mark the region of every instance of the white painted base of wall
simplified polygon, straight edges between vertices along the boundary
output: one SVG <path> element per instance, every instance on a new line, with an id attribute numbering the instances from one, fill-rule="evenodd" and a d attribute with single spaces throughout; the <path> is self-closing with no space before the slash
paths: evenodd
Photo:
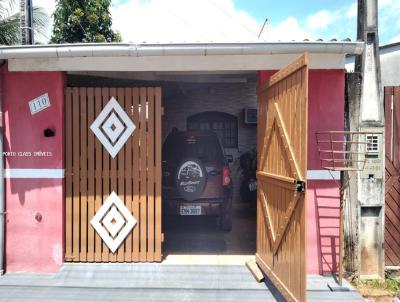
<path id="1" fill-rule="evenodd" d="M 57 179 L 64 178 L 65 174 L 65 170 L 63 169 L 5 169 L 4 172 L 4 177 L 7 178 L 23 178 L 27 179 L 32 178 L 30 179 L 45 178 L 52 178 Z"/>

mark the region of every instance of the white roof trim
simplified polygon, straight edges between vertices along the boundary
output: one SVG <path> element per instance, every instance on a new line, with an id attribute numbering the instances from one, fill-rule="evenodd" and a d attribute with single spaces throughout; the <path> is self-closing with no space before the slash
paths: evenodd
<path id="1" fill-rule="evenodd" d="M 118 43 L 96 44 L 59 44 L 24 46 L 16 46 L 0 47 L 0 59 L 35 58 L 87 57 L 112 57 L 127 56 L 131 57 L 152 56 L 185 56 L 183 55 L 193 56 L 230 55 L 290 54 L 307 52 L 312 53 L 362 54 L 364 47 L 364 42 L 272 42 L 270 43 L 216 43 L 194 44 L 122 44 Z"/>
<path id="2" fill-rule="evenodd" d="M 305 52 L 310 53 L 310 68 L 317 69 L 344 69 L 344 58 L 346 54 L 361 54 L 364 48 L 364 43 L 360 42 L 277 42 L 275 43 L 193 44 L 84 44 L 7 47 L 0 48 L 0 59 L 8 59 L 10 71 L 146 71 L 234 71 L 279 69 L 288 64 L 296 57 Z"/>
<path id="3" fill-rule="evenodd" d="M 240 56 L 236 55 L 206 56 L 179 56 L 167 57 L 163 56 L 141 57 L 89 57 L 67 58 L 31 59 L 12 59 L 8 60 L 8 71 L 117 71 L 144 72 L 150 71 L 177 72 L 198 71 L 210 71 L 214 72 L 225 71 L 246 71 L 269 70 L 278 70 L 291 63 L 299 54 L 286 54 L 284 55 L 244 55 Z M 309 69 L 345 69 L 345 55 L 339 54 L 310 54 Z"/>

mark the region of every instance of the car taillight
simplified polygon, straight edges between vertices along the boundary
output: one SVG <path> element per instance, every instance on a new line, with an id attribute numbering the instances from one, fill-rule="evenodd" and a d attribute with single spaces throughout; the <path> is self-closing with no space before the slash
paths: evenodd
<path id="1" fill-rule="evenodd" d="M 229 167 L 223 167 L 223 174 L 222 172 L 223 180 L 223 186 L 228 186 L 231 180 L 230 176 L 230 172 Z"/>

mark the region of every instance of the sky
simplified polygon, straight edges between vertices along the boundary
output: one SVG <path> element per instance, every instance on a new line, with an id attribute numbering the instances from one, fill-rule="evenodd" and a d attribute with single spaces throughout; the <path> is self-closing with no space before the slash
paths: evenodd
<path id="1" fill-rule="evenodd" d="M 270 41 L 315 40 L 319 39 L 328 40 L 335 38 L 341 40 L 348 38 L 356 40 L 357 0 L 288 0 L 284 1 L 270 0 L 112 0 L 111 14 L 113 21 L 113 28 L 121 33 L 123 42 L 142 43 L 165 43 L 174 42 L 178 43 L 201 42 L 257 42 Z M 379 36 L 381 45 L 400 41 L 400 18 L 398 17 L 400 9 L 400 0 L 378 0 L 379 12 Z M 54 10 L 55 0 L 33 0 L 34 5 L 44 7 L 50 16 Z M 48 28 L 49 38 L 52 30 Z M 263 24 L 267 18 L 266 23 L 262 31 Z"/>

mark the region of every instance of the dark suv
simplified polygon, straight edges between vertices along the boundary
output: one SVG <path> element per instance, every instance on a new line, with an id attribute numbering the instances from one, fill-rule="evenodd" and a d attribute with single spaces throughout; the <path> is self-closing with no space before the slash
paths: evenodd
<path id="1" fill-rule="evenodd" d="M 226 159 L 223 148 L 216 134 L 210 131 L 183 131 L 173 130 L 167 137 L 163 146 L 163 206 L 165 214 L 174 215 L 218 215 L 221 228 L 226 231 L 230 231 L 232 227 L 232 185 L 227 157 Z"/>

